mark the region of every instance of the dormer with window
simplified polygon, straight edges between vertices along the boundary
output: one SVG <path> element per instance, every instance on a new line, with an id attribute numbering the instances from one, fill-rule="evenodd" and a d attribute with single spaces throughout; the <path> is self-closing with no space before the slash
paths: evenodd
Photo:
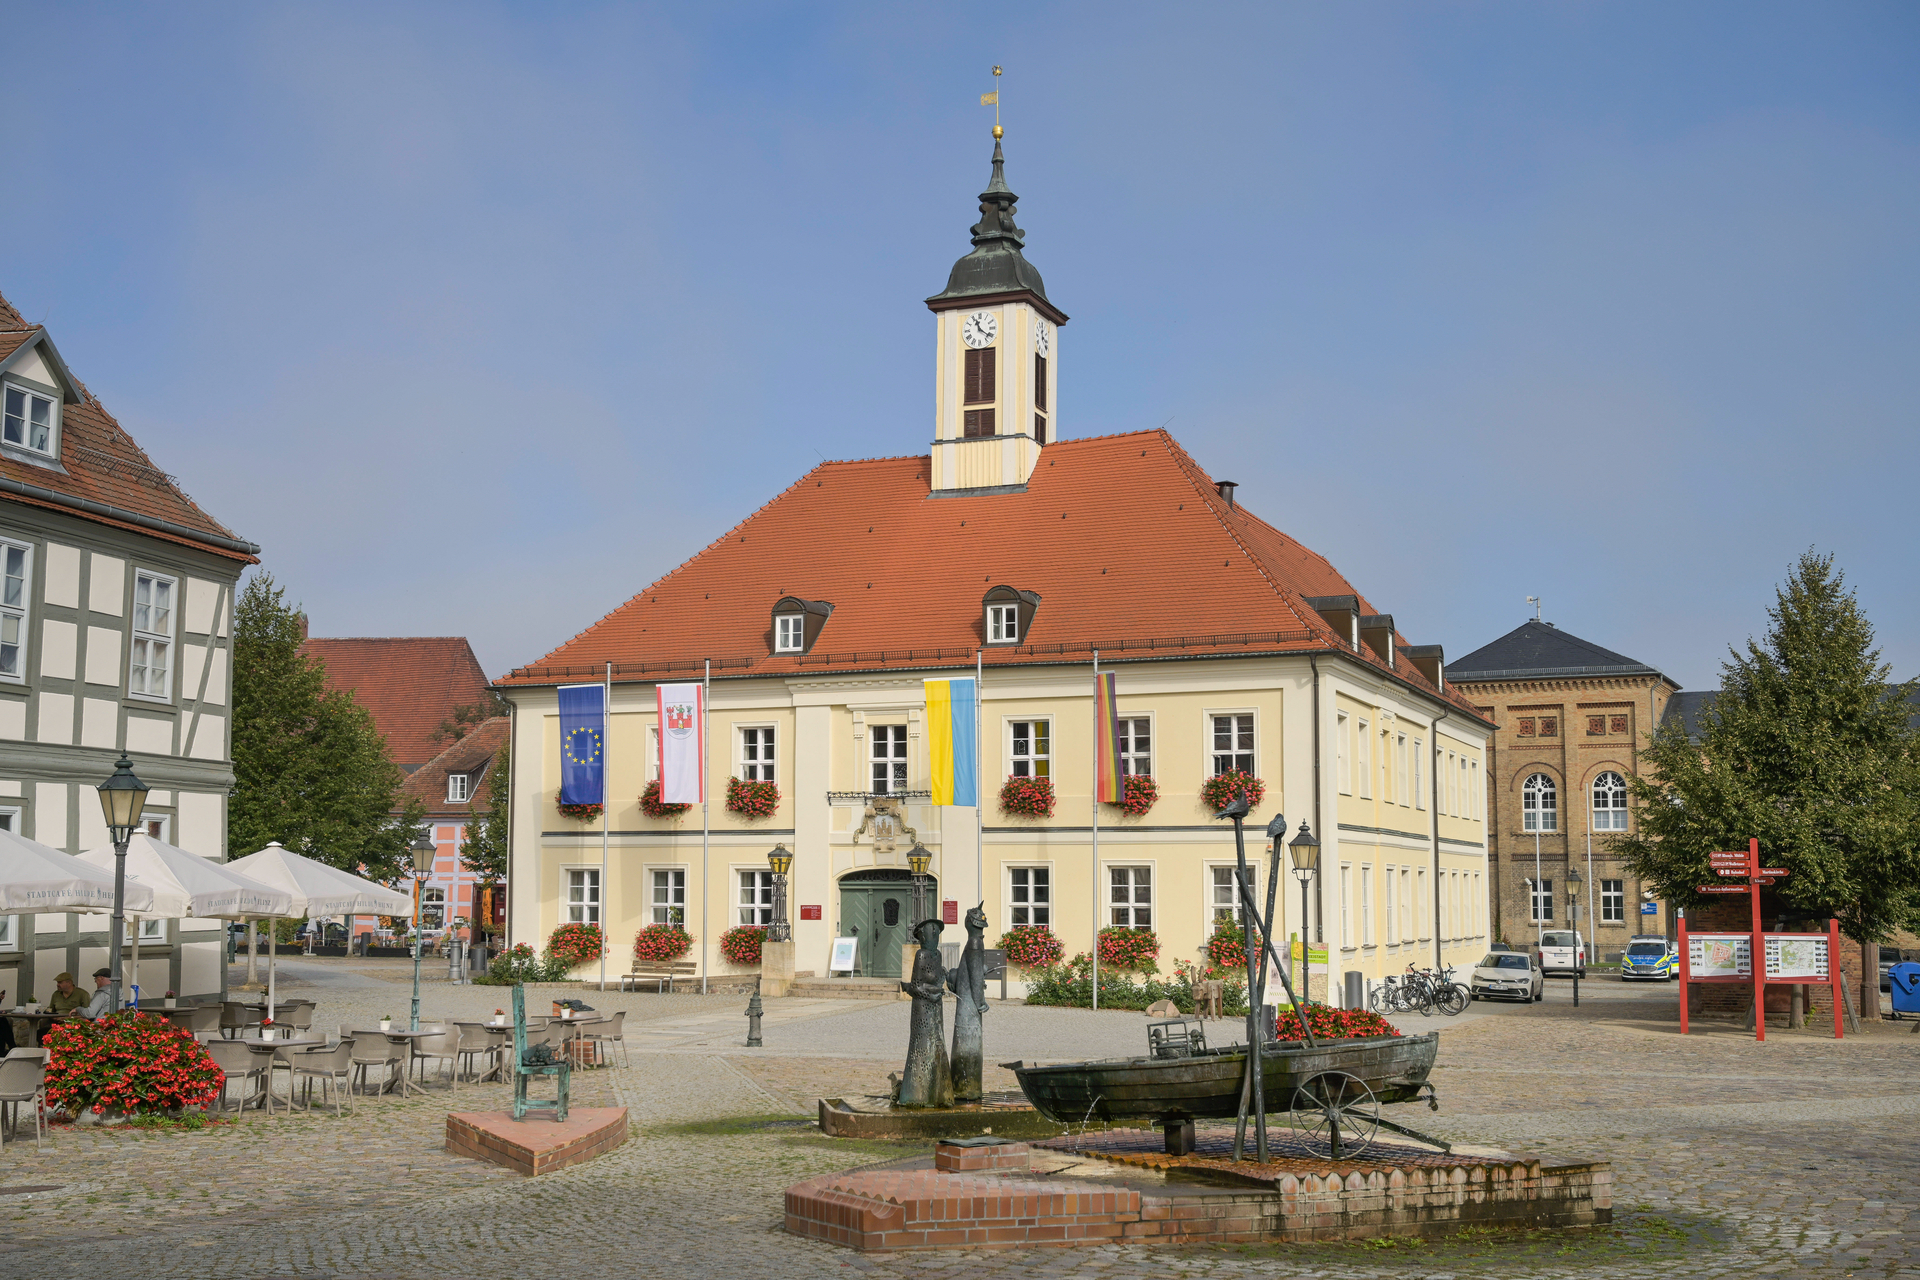
<path id="1" fill-rule="evenodd" d="M 470 799 L 471 775 L 466 772 L 450 772 L 447 779 L 447 802 L 452 803 L 465 803 Z"/>
<path id="2" fill-rule="evenodd" d="M 59 467 L 63 406 L 80 402 L 79 390 L 43 330 L 18 346 L 0 362 L 0 454 L 37 465 Z"/>
<path id="3" fill-rule="evenodd" d="M 777 601 L 773 608 L 772 653 L 777 656 L 784 655 L 798 656 L 810 652 L 833 609 L 830 602 L 805 600 L 790 595 Z"/>
<path id="4" fill-rule="evenodd" d="M 1338 595 L 1340 596 L 1305 597 L 1304 601 L 1348 647 L 1357 652 L 1361 643 L 1359 602 L 1355 595 Z"/>
<path id="5" fill-rule="evenodd" d="M 1030 629 L 1033 617 L 1041 598 L 1036 592 L 1018 590 L 1004 584 L 990 589 L 983 598 L 984 617 L 983 634 L 987 645 L 1011 645 L 1024 642 Z"/>
<path id="6" fill-rule="evenodd" d="M 1362 642 L 1391 669 L 1395 665 L 1394 636 L 1394 624 L 1392 615 L 1366 615 L 1359 618 L 1359 633 Z"/>

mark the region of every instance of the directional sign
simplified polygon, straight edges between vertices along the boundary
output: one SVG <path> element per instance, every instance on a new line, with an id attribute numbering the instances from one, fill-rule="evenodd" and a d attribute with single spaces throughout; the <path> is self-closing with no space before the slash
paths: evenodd
<path id="1" fill-rule="evenodd" d="M 1789 870 L 1784 868 L 1766 867 L 1761 867 L 1758 872 L 1759 875 L 1773 877 L 1785 877 L 1790 874 Z"/>
<path id="2" fill-rule="evenodd" d="M 1749 864 L 1746 855 L 1723 854 L 1715 853 L 1710 855 L 1710 864 L 1717 866 L 1737 866 L 1744 867 Z"/>
<path id="3" fill-rule="evenodd" d="M 1714 868 L 1717 874 L 1724 877 L 1729 877 L 1738 878 L 1746 875 L 1745 869 Z"/>
<path id="4" fill-rule="evenodd" d="M 1705 894 L 1717 894 L 1746 893 L 1750 891 L 1747 886 L 1737 885 L 1705 885 L 1696 887 L 1696 891 Z"/>
<path id="5" fill-rule="evenodd" d="M 1751 884 L 1760 885 L 1768 885 L 1775 882 L 1775 878 L 1768 876 L 1757 876 L 1752 878 Z"/>

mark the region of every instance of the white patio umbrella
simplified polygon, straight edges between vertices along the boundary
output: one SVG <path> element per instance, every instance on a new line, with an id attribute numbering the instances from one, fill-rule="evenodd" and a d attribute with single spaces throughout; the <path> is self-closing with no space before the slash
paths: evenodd
<path id="1" fill-rule="evenodd" d="M 414 902 L 406 895 L 289 850 L 276 841 L 255 852 L 224 864 L 225 868 L 290 895 L 285 915 L 325 916 L 361 914 L 411 915 Z M 275 941 L 269 916 L 269 968 L 267 1012 L 271 1017 L 275 1002 Z"/>
<path id="2" fill-rule="evenodd" d="M 128 870 L 154 891 L 154 901 L 149 908 L 129 911 L 135 917 L 167 919 L 241 919 L 287 913 L 292 895 L 229 870 L 227 866 L 178 848 L 142 832 L 130 837 L 126 858 Z M 82 852 L 77 860 L 111 873 L 116 856 L 111 846 Z M 132 980 L 137 999 L 139 954 L 137 938 L 133 951 Z"/>
<path id="3" fill-rule="evenodd" d="M 110 868 L 106 873 L 74 856 L 0 828 L 0 913 L 29 912 L 111 912 L 114 904 L 114 874 Z M 135 912 L 152 909 L 155 891 L 129 871 L 124 885 L 124 907 Z"/>

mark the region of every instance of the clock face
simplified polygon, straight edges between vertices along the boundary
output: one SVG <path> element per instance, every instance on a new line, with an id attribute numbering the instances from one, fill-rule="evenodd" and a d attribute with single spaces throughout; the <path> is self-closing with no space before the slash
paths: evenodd
<path id="1" fill-rule="evenodd" d="M 1042 356 L 1049 356 L 1051 351 L 1051 328 L 1045 320 L 1035 320 L 1035 350 Z"/>
<path id="2" fill-rule="evenodd" d="M 982 311 L 969 315 L 964 322 L 962 332 L 963 340 L 969 348 L 979 349 L 992 345 L 997 335 L 997 317 L 991 312 Z"/>

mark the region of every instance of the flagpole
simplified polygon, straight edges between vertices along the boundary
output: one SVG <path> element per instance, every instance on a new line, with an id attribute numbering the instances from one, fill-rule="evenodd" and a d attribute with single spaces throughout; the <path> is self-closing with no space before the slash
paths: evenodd
<path id="1" fill-rule="evenodd" d="M 702 712 L 699 749 L 700 784 L 703 828 L 702 833 L 702 865 L 701 892 L 702 912 L 709 927 L 712 923 L 709 890 L 709 803 L 707 791 L 707 763 L 711 659 L 705 661 L 702 685 Z M 708 945 L 704 938 L 712 929 L 703 927 L 702 958 L 702 995 L 708 994 L 708 978 L 709 972 Z"/>
<path id="2" fill-rule="evenodd" d="M 1093 894 L 1092 993 L 1092 1008 L 1097 1011 L 1099 1007 L 1099 960 L 1098 945 L 1100 906 L 1100 894 L 1098 841 L 1100 746 L 1100 709 L 1098 649 L 1093 650 L 1093 673 L 1095 677 L 1093 708 L 1094 749 L 1092 753 L 1093 768 L 1091 845 Z"/>
<path id="3" fill-rule="evenodd" d="M 976 863 L 976 887 L 981 899 L 985 898 L 984 871 L 984 828 L 983 823 L 984 801 L 984 776 L 980 766 L 983 687 L 983 650 L 976 650 L 975 720 L 975 755 Z"/>
<path id="4" fill-rule="evenodd" d="M 600 990 L 606 990 L 606 959 L 610 934 L 608 909 L 609 893 L 608 858 L 609 835 L 610 791 L 608 784 L 610 769 L 611 709 L 611 662 L 607 661 L 603 686 L 603 699 L 602 796 L 603 840 L 601 878 L 599 888 L 599 910 L 602 941 L 600 948 Z"/>

